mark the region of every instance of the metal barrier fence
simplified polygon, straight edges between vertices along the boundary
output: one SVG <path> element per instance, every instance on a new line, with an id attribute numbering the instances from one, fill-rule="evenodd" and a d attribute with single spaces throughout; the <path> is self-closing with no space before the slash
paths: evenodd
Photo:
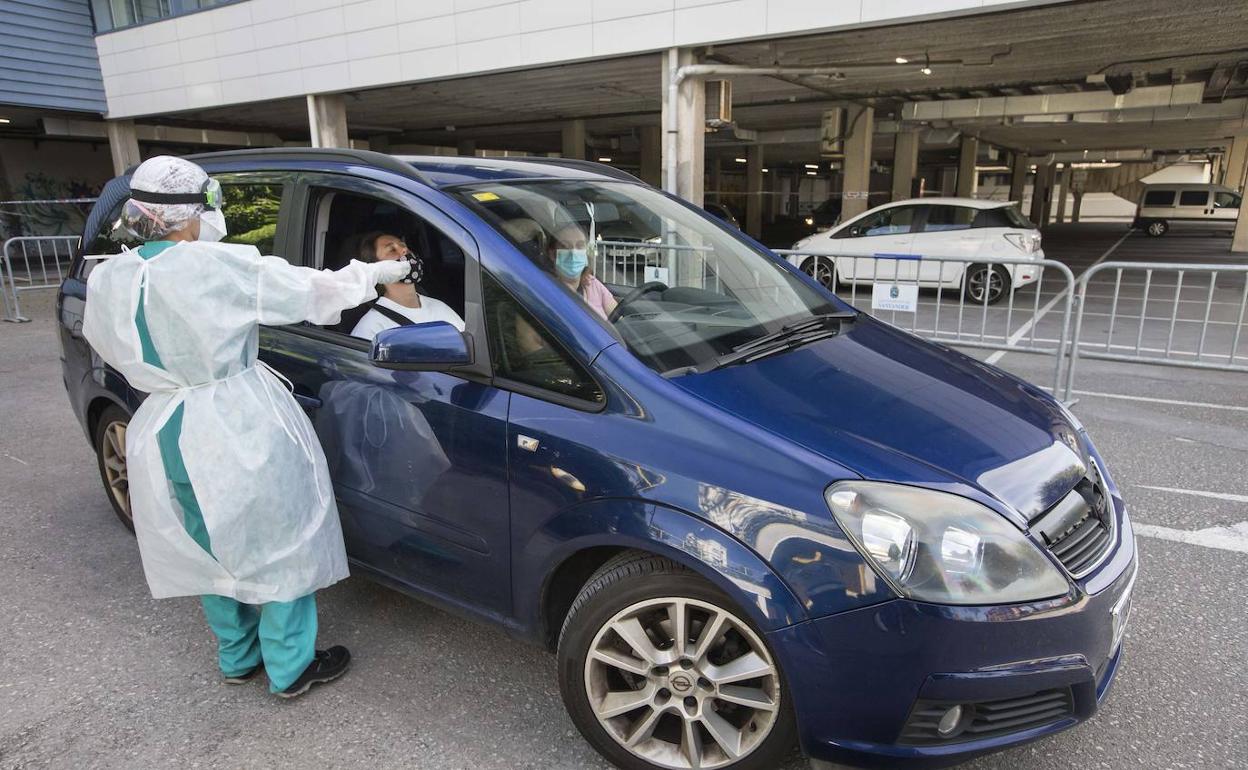
<path id="1" fill-rule="evenodd" d="M 3 253 L 0 259 L 0 295 L 3 299 L 5 314 L 3 320 L 13 322 L 27 322 L 31 320 L 21 314 L 19 296 L 21 292 L 42 289 L 57 288 L 66 276 L 79 243 L 79 236 L 22 236 L 10 238 L 4 242 Z"/>
<path id="2" fill-rule="evenodd" d="M 883 316 L 893 325 L 930 340 L 967 348 L 1054 354 L 1053 392 L 1059 388 L 1068 344 L 1075 285 L 1074 275 L 1065 264 L 1052 260 L 943 257 L 880 254 L 869 257 L 844 256 L 824 252 L 777 250 L 778 255 L 798 258 L 791 261 L 826 284 L 836 280 L 838 296 L 858 308 L 861 301 L 874 315 Z M 1040 333 L 1040 321 L 1060 305 L 1060 324 L 1047 334 Z M 1057 293 L 1041 305 L 1046 286 Z M 929 297 L 919 297 L 919 290 L 929 291 Z M 880 294 L 890 295 L 882 302 Z"/>
<path id="3" fill-rule="evenodd" d="M 1082 358 L 1228 371 L 1248 372 L 1248 352 L 1240 354 L 1239 350 L 1248 304 L 1248 265 L 1116 262 L 1106 262 L 1093 266 L 1079 278 L 1079 298 L 1063 398 L 1071 400 L 1077 361 Z M 1108 320 L 1104 341 L 1083 340 L 1084 320 L 1088 305 L 1092 286 L 1113 288 L 1103 299 L 1109 299 Z M 1218 285 L 1218 276 L 1238 276 L 1244 286 Z M 1215 299 L 1220 288 L 1229 292 L 1230 300 Z M 1119 326 L 1127 326 L 1115 343 L 1115 333 Z M 1124 280 L 1124 276 L 1141 276 L 1142 281 Z M 1192 298 L 1184 298 L 1185 289 Z M 1135 287 L 1141 287 L 1136 297 Z"/>

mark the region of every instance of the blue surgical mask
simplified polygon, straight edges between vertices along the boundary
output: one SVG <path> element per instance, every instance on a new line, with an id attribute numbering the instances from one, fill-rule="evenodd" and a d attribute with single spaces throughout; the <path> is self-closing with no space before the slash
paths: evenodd
<path id="1" fill-rule="evenodd" d="M 569 279 L 574 279 L 579 277 L 588 265 L 588 258 L 586 249 L 557 249 L 555 263 L 557 271 L 563 276 Z"/>

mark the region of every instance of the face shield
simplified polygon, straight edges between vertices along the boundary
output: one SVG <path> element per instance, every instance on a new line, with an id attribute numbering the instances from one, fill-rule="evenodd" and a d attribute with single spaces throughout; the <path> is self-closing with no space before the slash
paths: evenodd
<path id="1" fill-rule="evenodd" d="M 149 191 L 132 187 L 130 198 L 122 209 L 121 225 L 133 236 L 144 241 L 157 240 L 186 227 L 188 222 L 197 217 L 200 221 L 199 241 L 219 241 L 227 235 L 227 228 L 222 211 L 223 195 L 220 183 L 211 177 L 206 176 L 198 192 L 180 193 Z"/>

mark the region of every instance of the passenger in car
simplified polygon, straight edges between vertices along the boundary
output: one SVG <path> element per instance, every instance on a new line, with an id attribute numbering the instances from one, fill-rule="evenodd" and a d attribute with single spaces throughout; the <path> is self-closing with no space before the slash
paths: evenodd
<path id="1" fill-rule="evenodd" d="M 588 306 L 605 320 L 609 319 L 610 314 L 615 310 L 617 303 L 609 289 L 593 275 L 592 268 L 589 260 L 586 235 L 578 226 L 568 225 L 556 232 L 554 241 L 548 251 L 548 256 L 555 275 L 567 288 L 577 293 Z"/>
<path id="2" fill-rule="evenodd" d="M 410 260 L 413 265 L 412 273 L 404 281 L 380 287 L 381 295 L 375 302 L 369 312 L 362 317 L 351 332 L 354 337 L 371 340 L 381 331 L 403 325 L 405 320 L 413 324 L 444 321 L 463 331 L 465 326 L 461 317 L 450 307 L 437 299 L 418 293 L 417 288 L 423 274 L 423 263 L 418 256 L 414 255 L 400 236 L 378 231 L 366 234 L 361 240 L 359 258 L 366 263 L 389 260 Z"/>

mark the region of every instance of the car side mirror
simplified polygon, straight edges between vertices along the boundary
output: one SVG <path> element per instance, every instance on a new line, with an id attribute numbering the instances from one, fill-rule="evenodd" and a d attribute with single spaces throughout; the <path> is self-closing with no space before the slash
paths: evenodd
<path id="1" fill-rule="evenodd" d="M 371 362 L 380 368 L 415 371 L 443 371 L 473 363 L 472 338 L 445 321 L 438 321 L 394 328 L 380 331 L 374 340 L 371 351 Z"/>

